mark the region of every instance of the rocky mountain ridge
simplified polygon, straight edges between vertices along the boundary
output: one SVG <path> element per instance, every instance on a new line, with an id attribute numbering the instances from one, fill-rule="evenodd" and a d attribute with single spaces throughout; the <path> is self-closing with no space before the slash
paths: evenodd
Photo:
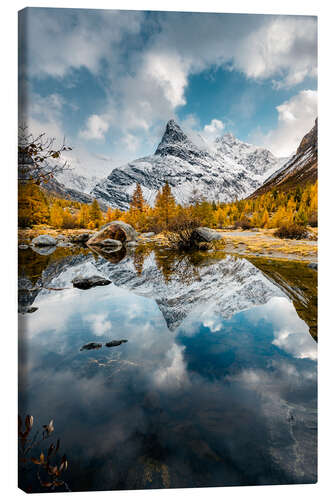
<path id="1" fill-rule="evenodd" d="M 245 197 L 262 185 L 265 179 L 281 167 L 281 160 L 275 157 L 267 150 L 240 141 L 230 134 L 217 139 L 213 146 L 205 148 L 197 146 L 183 131 L 173 119 L 167 123 L 164 134 L 154 154 L 146 157 L 135 160 L 113 170 L 108 177 L 97 184 L 90 193 L 95 197 L 102 200 L 114 208 L 128 209 L 136 183 L 140 183 L 145 198 L 148 204 L 153 205 L 158 191 L 167 181 L 170 185 L 173 193 L 178 203 L 185 204 L 189 202 L 195 190 L 203 197 L 211 201 L 231 201 Z"/>
<path id="2" fill-rule="evenodd" d="M 278 189 L 285 190 L 297 187 L 299 185 L 304 185 L 308 183 L 315 183 L 318 176 L 318 121 L 316 118 L 314 127 L 303 137 L 296 152 L 283 167 L 270 176 L 261 187 L 256 190 L 251 196 L 252 197 L 262 194 L 273 189 Z"/>

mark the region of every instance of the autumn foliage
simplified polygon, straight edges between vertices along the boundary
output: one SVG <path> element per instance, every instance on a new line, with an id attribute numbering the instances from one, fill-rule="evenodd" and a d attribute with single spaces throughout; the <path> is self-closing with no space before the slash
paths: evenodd
<path id="1" fill-rule="evenodd" d="M 83 228 L 94 229 L 114 220 L 121 220 L 130 224 L 139 231 L 169 232 L 201 226 L 205 226 L 213 228 L 238 228 L 242 229 L 257 228 L 276 228 L 294 225 L 302 227 L 308 225 L 317 226 L 317 183 L 286 192 L 272 191 L 253 199 L 245 199 L 229 203 L 209 202 L 198 197 L 184 207 L 177 203 L 172 193 L 170 185 L 166 183 L 157 193 L 154 206 L 149 206 L 145 199 L 140 184 L 135 187 L 129 209 L 125 211 L 109 207 L 104 213 L 96 200 L 88 204 L 59 199 L 48 194 L 41 188 L 32 182 L 19 185 L 19 225 L 23 227 L 41 224 L 47 224 L 55 228 Z"/>

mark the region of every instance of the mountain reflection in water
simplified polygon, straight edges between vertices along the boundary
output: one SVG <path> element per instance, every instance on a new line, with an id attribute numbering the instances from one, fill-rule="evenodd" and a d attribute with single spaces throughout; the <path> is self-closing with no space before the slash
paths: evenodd
<path id="1" fill-rule="evenodd" d="M 20 317 L 20 342 L 19 405 L 21 414 L 31 414 L 46 422 L 53 418 L 68 457 L 67 481 L 72 491 L 178 487 L 302 483 L 316 482 L 317 371 L 316 357 L 316 272 L 303 264 L 274 262 L 261 259 L 249 260 L 219 253 L 175 254 L 164 249 L 141 247 L 127 253 L 97 254 L 88 249 L 62 248 L 49 255 L 39 255 L 30 250 L 20 251 L 19 305 Z M 111 279 L 112 285 L 86 290 L 72 289 L 71 280 L 76 276 L 97 275 Z M 116 339 L 129 339 L 113 349 L 79 350 L 89 342 L 105 343 Z M 27 479 L 21 475 L 20 484 L 25 489 Z M 25 314 L 31 306 L 39 308 L 31 314 Z M 39 491 L 38 485 L 32 484 L 33 491 Z"/>

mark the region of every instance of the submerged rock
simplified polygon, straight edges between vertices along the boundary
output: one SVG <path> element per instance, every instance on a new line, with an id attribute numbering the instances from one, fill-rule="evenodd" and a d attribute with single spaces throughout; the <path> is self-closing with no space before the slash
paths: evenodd
<path id="1" fill-rule="evenodd" d="M 80 348 L 80 351 L 87 350 L 89 350 L 98 349 L 102 347 L 102 344 L 100 343 L 91 342 L 84 345 Z"/>
<path id="2" fill-rule="evenodd" d="M 108 342 L 104 345 L 107 347 L 113 347 L 121 345 L 123 343 L 125 343 L 129 341 L 125 339 L 120 339 L 122 340 L 113 340 L 109 342 Z"/>
<path id="3" fill-rule="evenodd" d="M 318 270 L 318 263 L 312 263 L 308 264 L 308 267 L 312 269 Z"/>
<path id="4" fill-rule="evenodd" d="M 135 241 L 137 237 L 137 233 L 132 226 L 121 221 L 114 221 L 103 226 L 101 230 L 99 231 L 87 241 L 88 245 L 99 245 L 103 246 L 102 242 L 108 239 L 116 240 L 122 243 L 133 241 Z"/>
<path id="5" fill-rule="evenodd" d="M 105 286 L 111 283 L 111 281 L 101 276 L 82 277 L 78 276 L 72 280 L 73 287 L 78 288 L 84 290 L 89 289 L 93 287 L 100 286 Z"/>
<path id="6" fill-rule="evenodd" d="M 17 247 L 22 250 L 30 248 L 29 247 L 29 246 L 25 244 L 21 244 Z"/>
<path id="7" fill-rule="evenodd" d="M 49 235 L 48 235 L 43 234 L 36 237 L 32 240 L 32 245 L 37 246 L 42 246 L 40 247 L 47 246 L 45 247 L 51 246 L 55 246 L 58 244 L 57 243 L 56 239 Z"/>

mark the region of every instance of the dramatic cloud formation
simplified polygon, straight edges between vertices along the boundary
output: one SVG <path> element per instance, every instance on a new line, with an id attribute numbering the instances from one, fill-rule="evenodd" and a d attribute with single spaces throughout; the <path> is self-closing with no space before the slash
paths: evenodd
<path id="1" fill-rule="evenodd" d="M 186 106 L 186 114 L 197 115 L 199 123 L 194 129 L 208 140 L 220 134 L 230 117 L 217 114 L 205 116 L 205 108 L 200 105 L 203 95 L 209 93 L 205 77 L 201 76 L 198 94 L 191 98 L 192 79 L 207 72 L 212 80 L 219 69 L 223 68 L 225 80 L 232 74 L 238 74 L 244 81 L 242 89 L 235 86 L 233 102 L 230 109 L 243 118 L 250 118 L 256 106 L 244 86 L 248 80 L 259 85 L 268 81 L 273 92 L 285 92 L 307 80 L 315 78 L 317 69 L 317 22 L 315 17 L 224 14 L 116 11 L 57 9 L 39 9 L 28 9 L 20 24 L 21 35 L 20 74 L 23 82 L 33 82 L 35 95 L 40 91 L 40 99 L 45 99 L 44 106 L 29 108 L 29 120 L 32 126 L 61 137 L 65 126 L 71 128 L 71 140 L 87 144 L 87 148 L 105 147 L 100 151 L 121 161 L 150 152 L 160 137 L 161 129 L 169 118 L 182 119 L 181 112 Z M 278 154 L 288 155 L 296 146 L 301 134 L 306 132 L 313 115 L 313 99 L 301 92 L 295 102 L 290 97 L 279 107 L 267 100 L 267 106 L 271 106 L 272 122 L 274 113 L 279 112 L 278 129 L 261 137 L 261 141 Z M 53 92 L 46 97 L 42 81 L 50 82 L 66 94 L 73 87 L 77 89 L 77 113 L 69 120 L 60 94 L 58 103 Z M 293 108 L 291 112 L 296 120 L 293 126 L 288 125 L 286 106 Z M 218 104 L 223 98 L 223 78 L 219 92 L 212 96 Z M 311 109 L 303 113 L 294 110 L 300 108 L 302 99 Z M 105 93 L 103 97 L 92 102 L 97 92 Z M 258 125 L 258 120 L 248 131 L 248 136 Z"/>
<path id="2" fill-rule="evenodd" d="M 111 64 L 118 64 L 122 49 L 122 44 L 127 37 L 140 31 L 143 14 L 138 12 L 68 9 L 45 9 L 41 8 L 35 9 L 29 8 L 25 14 L 26 18 L 21 18 L 20 31 L 22 38 L 27 41 L 27 50 L 22 53 L 23 61 L 29 66 L 29 73 L 39 78 L 49 76 L 61 78 L 74 69 L 85 68 L 94 74 L 99 73 L 102 69 L 102 60 Z M 115 50 L 110 50 L 112 46 Z"/>
<path id="3" fill-rule="evenodd" d="M 278 125 L 276 129 L 272 130 L 266 134 L 255 133 L 253 137 L 254 142 L 270 148 L 272 152 L 278 156 L 288 156 L 295 152 L 302 138 L 314 125 L 315 120 L 317 116 L 317 91 L 307 90 L 303 90 L 289 100 L 276 107 L 278 114 Z"/>

